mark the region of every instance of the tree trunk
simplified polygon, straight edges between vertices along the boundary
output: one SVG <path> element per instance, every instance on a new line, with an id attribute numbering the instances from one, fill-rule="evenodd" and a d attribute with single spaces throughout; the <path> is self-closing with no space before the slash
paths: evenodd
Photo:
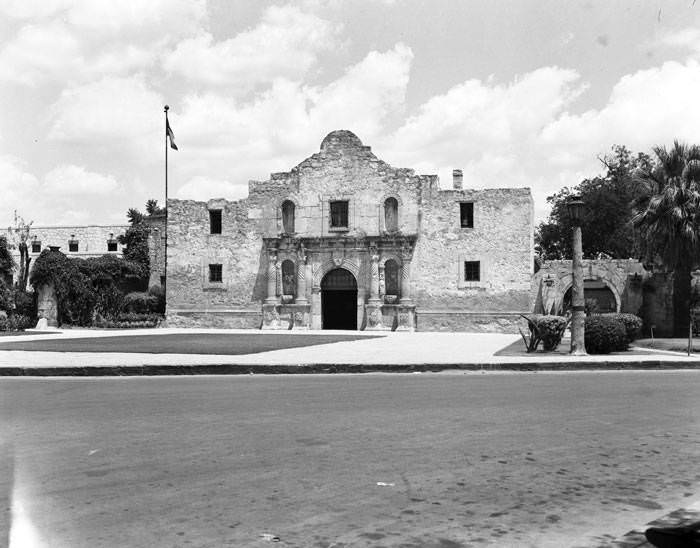
<path id="1" fill-rule="evenodd" d="M 19 266 L 20 268 L 17 282 L 19 287 L 23 292 L 26 288 L 26 280 L 28 273 L 28 266 L 27 262 L 28 256 L 28 248 L 26 243 L 22 241 L 18 244 L 18 249 L 20 253 L 20 257 Z"/>
<path id="2" fill-rule="evenodd" d="M 687 263 L 677 265 L 674 271 L 673 285 L 674 337 L 688 337 L 691 288 L 691 265 Z"/>

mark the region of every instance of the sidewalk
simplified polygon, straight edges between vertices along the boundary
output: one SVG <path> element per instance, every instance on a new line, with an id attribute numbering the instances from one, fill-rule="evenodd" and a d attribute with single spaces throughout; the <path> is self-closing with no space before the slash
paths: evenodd
<path id="1" fill-rule="evenodd" d="M 77 329 L 57 330 L 50 334 L 29 334 L 0 337 L 0 375 L 15 376 L 80 375 L 251 374 L 394 372 L 410 372 L 456 370 L 473 371 L 554 371 L 644 369 L 700 369 L 700 358 L 669 351 L 641 349 L 629 354 L 573 357 L 560 354 L 545 354 L 513 356 L 495 356 L 496 352 L 517 341 L 521 336 L 508 334 L 421 332 L 410 333 L 384 332 L 351 332 L 363 338 L 357 340 L 239 355 L 173 354 L 169 353 L 57 352 L 26 350 L 2 350 L 4 343 L 25 342 L 36 340 L 174 334 L 232 334 L 241 333 L 263 337 L 273 337 L 281 332 L 240 330 L 163 328 L 159 329 L 108 330 Z M 346 331 L 286 331 L 283 333 L 302 336 L 317 334 L 350 334 Z"/>

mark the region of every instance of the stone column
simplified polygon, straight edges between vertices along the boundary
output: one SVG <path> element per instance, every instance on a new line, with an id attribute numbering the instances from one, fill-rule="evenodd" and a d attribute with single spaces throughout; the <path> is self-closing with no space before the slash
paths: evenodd
<path id="1" fill-rule="evenodd" d="M 412 253 L 409 245 L 405 244 L 402 250 L 401 286 L 401 294 L 400 303 L 406 305 L 412 305 L 410 285 L 411 280 L 410 276 Z"/>
<path id="2" fill-rule="evenodd" d="M 297 287 L 296 304 L 307 304 L 306 291 L 306 262 L 307 258 L 306 251 L 302 243 L 297 253 Z"/>
<path id="3" fill-rule="evenodd" d="M 585 320 L 585 305 L 583 272 L 582 259 L 582 243 L 581 226 L 577 224 L 573 226 L 573 245 L 572 276 L 573 280 L 572 293 L 571 345 L 570 350 L 570 355 L 586 355 L 584 332 Z"/>
<path id="4" fill-rule="evenodd" d="M 277 303 L 277 254 L 276 250 L 269 250 L 268 253 L 267 286 L 267 297 L 265 302 L 269 304 L 273 304 Z"/>
<path id="5" fill-rule="evenodd" d="M 372 247 L 370 250 L 371 258 L 370 271 L 371 275 L 370 286 L 370 296 L 369 301 L 372 303 L 379 302 L 379 258 L 376 247 Z"/>

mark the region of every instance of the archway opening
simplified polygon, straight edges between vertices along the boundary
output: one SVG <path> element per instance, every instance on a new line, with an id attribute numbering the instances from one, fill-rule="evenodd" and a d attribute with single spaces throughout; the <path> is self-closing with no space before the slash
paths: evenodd
<path id="1" fill-rule="evenodd" d="M 613 313 L 617 312 L 617 302 L 614 294 L 610 288 L 602 280 L 584 280 L 584 294 L 586 313 Z M 572 289 L 570 286 L 564 295 L 563 304 L 564 311 L 570 310 L 572 303 Z"/>
<path id="2" fill-rule="evenodd" d="M 342 268 L 337 268 L 328 272 L 324 277 L 321 283 L 322 329 L 357 330 L 357 282 L 352 273 Z"/>

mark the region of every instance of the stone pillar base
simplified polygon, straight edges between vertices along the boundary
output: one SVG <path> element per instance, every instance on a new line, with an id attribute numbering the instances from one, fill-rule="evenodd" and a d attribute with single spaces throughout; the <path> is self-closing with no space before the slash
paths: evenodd
<path id="1" fill-rule="evenodd" d="M 411 332 L 415 331 L 415 306 L 410 305 L 406 305 L 400 304 L 398 311 L 398 322 L 397 326 L 396 331 L 402 331 Z"/>
<path id="2" fill-rule="evenodd" d="M 295 308 L 292 315 L 292 330 L 310 330 L 310 305 L 303 303 L 298 303 Z"/>
<path id="3" fill-rule="evenodd" d="M 273 330 L 288 329 L 288 325 L 283 325 L 280 319 L 278 308 L 276 304 L 262 304 L 263 318 L 261 329 L 266 330 Z"/>
<path id="4" fill-rule="evenodd" d="M 381 302 L 377 299 L 375 303 L 373 300 L 365 306 L 367 320 L 365 330 L 368 331 L 390 331 L 391 327 L 384 325 L 383 320 L 383 316 L 381 306 Z"/>

